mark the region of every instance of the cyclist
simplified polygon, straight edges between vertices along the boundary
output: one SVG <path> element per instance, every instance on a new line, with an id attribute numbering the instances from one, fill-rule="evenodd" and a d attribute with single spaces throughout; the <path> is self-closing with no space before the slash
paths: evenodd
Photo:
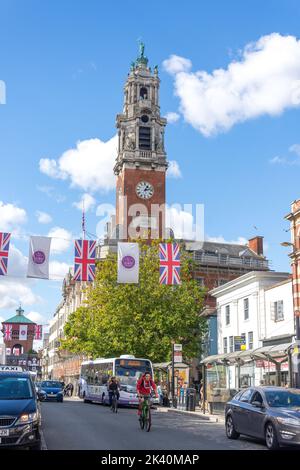
<path id="1" fill-rule="evenodd" d="M 119 400 L 120 394 L 119 395 L 119 390 L 120 386 L 115 376 L 112 376 L 109 381 L 108 386 L 109 401 L 109 405 L 112 406 L 112 398 L 114 393 L 116 393 L 117 400 Z"/>
<path id="2" fill-rule="evenodd" d="M 157 388 L 152 378 L 150 372 L 149 374 L 148 372 L 143 375 L 140 378 L 137 383 L 137 390 L 139 399 L 139 403 L 138 412 L 139 419 L 141 419 L 142 407 L 142 402 L 144 401 L 144 397 L 148 397 L 151 395 L 151 391 L 153 390 L 155 394 L 156 398 L 158 398 L 158 395 Z"/>

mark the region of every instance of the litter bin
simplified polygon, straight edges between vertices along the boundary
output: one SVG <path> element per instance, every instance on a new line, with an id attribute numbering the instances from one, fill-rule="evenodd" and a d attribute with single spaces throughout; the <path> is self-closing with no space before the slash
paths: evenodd
<path id="1" fill-rule="evenodd" d="M 186 410 L 189 411 L 195 411 L 196 403 L 196 389 L 192 388 L 187 388 L 186 393 Z"/>

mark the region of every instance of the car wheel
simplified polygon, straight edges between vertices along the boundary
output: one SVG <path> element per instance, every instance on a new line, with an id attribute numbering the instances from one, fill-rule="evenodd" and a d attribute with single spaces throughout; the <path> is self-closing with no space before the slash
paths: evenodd
<path id="1" fill-rule="evenodd" d="M 30 448 L 30 450 L 35 450 L 40 451 L 42 446 L 41 445 L 41 441 L 36 442 L 34 445 L 33 444 Z"/>
<path id="2" fill-rule="evenodd" d="M 266 425 L 265 430 L 265 439 L 267 447 L 270 450 L 275 450 L 279 448 L 279 445 L 277 437 L 276 432 L 275 426 L 270 422 L 269 421 Z"/>
<path id="3" fill-rule="evenodd" d="M 235 428 L 232 417 L 231 415 L 228 415 L 226 419 L 226 432 L 227 438 L 232 439 L 238 439 L 240 435 L 235 429 Z"/>

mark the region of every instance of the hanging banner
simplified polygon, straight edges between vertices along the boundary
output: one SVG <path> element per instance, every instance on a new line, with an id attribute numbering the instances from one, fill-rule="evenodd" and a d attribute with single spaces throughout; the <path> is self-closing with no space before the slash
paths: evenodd
<path id="1" fill-rule="evenodd" d="M 0 232 L 0 275 L 7 275 L 7 268 L 8 262 L 9 248 L 11 233 L 8 233 Z"/>
<path id="2" fill-rule="evenodd" d="M 9 341 L 12 340 L 12 324 L 5 324 L 3 325 L 4 327 L 4 339 L 5 341 Z"/>
<path id="3" fill-rule="evenodd" d="M 118 242 L 118 270 L 117 283 L 139 283 L 139 245 L 136 243 Z"/>
<path id="4" fill-rule="evenodd" d="M 160 273 L 160 284 L 177 285 L 181 283 L 180 276 L 180 249 L 178 243 L 160 243 L 159 246 Z"/>
<path id="5" fill-rule="evenodd" d="M 23 341 L 27 340 L 27 335 L 28 325 L 20 325 L 19 334 L 19 340 L 25 340 Z"/>
<path id="6" fill-rule="evenodd" d="M 27 277 L 34 278 L 49 279 L 49 256 L 50 252 L 51 238 L 49 237 L 32 236 L 30 239 L 28 266 Z"/>
<path id="7" fill-rule="evenodd" d="M 34 340 L 41 340 L 42 338 L 42 325 L 35 325 Z"/>
<path id="8" fill-rule="evenodd" d="M 74 281 L 93 281 L 95 278 L 95 269 L 96 247 L 96 240 L 81 240 L 75 240 L 75 250 L 74 273 Z"/>

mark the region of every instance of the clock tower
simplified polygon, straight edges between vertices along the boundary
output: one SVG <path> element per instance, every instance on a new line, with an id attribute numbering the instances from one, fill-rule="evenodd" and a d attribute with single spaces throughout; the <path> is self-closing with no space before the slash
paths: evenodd
<path id="1" fill-rule="evenodd" d="M 163 237 L 165 228 L 165 178 L 168 165 L 164 145 L 164 131 L 167 121 L 160 116 L 159 95 L 159 81 L 157 65 L 152 72 L 144 53 L 144 44 L 141 42 L 139 57 L 132 63 L 124 89 L 124 100 L 123 113 L 116 116 L 116 126 L 118 130 L 118 154 L 114 168 L 114 172 L 117 177 L 116 188 L 116 214 L 117 238 L 125 240 L 138 237 L 149 238 Z"/>

